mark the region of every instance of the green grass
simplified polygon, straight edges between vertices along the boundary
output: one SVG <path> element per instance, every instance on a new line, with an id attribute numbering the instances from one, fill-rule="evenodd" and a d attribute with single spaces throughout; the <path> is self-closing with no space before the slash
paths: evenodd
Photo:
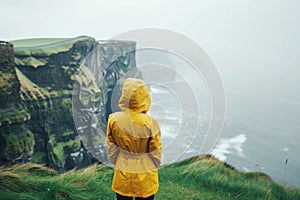
<path id="1" fill-rule="evenodd" d="M 14 48 L 32 47 L 37 46 L 41 46 L 50 45 L 50 44 L 62 42 L 69 39 L 70 38 L 32 38 L 30 39 L 22 39 L 10 41 L 14 46 Z"/>
<path id="2" fill-rule="evenodd" d="M 10 41 L 14 46 L 14 51 L 15 55 L 23 56 L 27 56 L 31 57 L 32 55 L 47 56 L 51 55 L 51 54 L 69 50 L 73 45 L 75 43 L 79 41 L 96 41 L 92 38 L 87 36 L 78 36 L 80 37 L 72 38 L 41 38 L 27 39 Z M 37 67 L 42 63 L 36 63 L 41 61 L 38 61 L 34 58 L 27 58 L 26 60 L 22 59 L 22 60 L 18 59 L 16 62 L 21 65 L 29 65 L 32 63 L 35 65 L 31 65 Z"/>
<path id="3" fill-rule="evenodd" d="M 160 200 L 177 199 L 190 199 L 194 200 L 201 199 L 256 199 L 300 199 L 300 190 L 286 187 L 271 180 L 267 175 L 260 173 L 246 173 L 240 172 L 225 164 L 209 156 L 202 157 L 194 157 L 183 161 L 160 169 L 160 188 L 154 199 Z M 1 199 L 87 199 L 91 200 L 96 199 L 110 200 L 115 199 L 115 195 L 111 190 L 111 181 L 113 174 L 113 169 L 102 165 L 94 165 L 87 168 L 76 171 L 70 171 L 64 174 L 58 174 L 53 170 L 36 164 L 28 163 L 28 164 L 0 169 L 0 185 Z"/>

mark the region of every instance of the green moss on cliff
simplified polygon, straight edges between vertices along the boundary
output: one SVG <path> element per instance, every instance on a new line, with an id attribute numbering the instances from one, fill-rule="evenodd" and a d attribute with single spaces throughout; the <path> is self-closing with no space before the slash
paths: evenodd
<path id="1" fill-rule="evenodd" d="M 13 94 L 13 92 L 14 82 L 11 82 L 11 79 L 12 81 L 14 77 L 15 79 L 15 75 L 13 74 L 6 73 L 0 72 L 0 83 L 1 93 L 8 95 L 8 96 Z"/>
<path id="2" fill-rule="evenodd" d="M 26 121 L 30 118 L 30 114 L 24 110 L 23 109 L 19 110 L 17 108 L 13 107 L 12 108 L 6 109 L 0 109 L 0 120 L 1 124 L 0 125 L 4 123 L 5 124 L 10 124 L 18 122 Z"/>
<path id="3" fill-rule="evenodd" d="M 44 152 L 34 152 L 33 156 L 32 157 L 31 162 L 36 163 L 42 163 L 42 160 L 46 157 L 46 153 Z"/>
<path id="4" fill-rule="evenodd" d="M 2 136 L 2 140 L 1 145 L 4 145 L 4 150 L 5 154 L 3 155 L 4 159 L 10 158 L 14 158 L 18 157 L 23 154 L 26 156 L 27 155 L 32 154 L 32 150 L 34 143 L 34 137 L 31 131 L 27 129 L 28 130 L 24 130 L 23 129 L 24 133 L 20 135 L 16 135 L 16 134 L 12 132 L 8 132 L 4 134 L 0 135 Z"/>
<path id="5" fill-rule="evenodd" d="M 74 134 L 74 131 L 72 130 L 66 130 L 68 131 L 64 131 L 62 134 L 62 136 L 68 136 Z"/>
<path id="6" fill-rule="evenodd" d="M 64 156 L 64 146 L 66 149 L 66 147 L 70 149 L 73 152 L 79 151 L 80 149 L 80 140 L 79 136 L 76 136 L 75 139 L 71 139 L 65 142 L 58 142 L 58 141 L 55 134 L 50 134 L 50 138 L 49 138 L 52 145 L 53 152 L 58 159 L 59 161 L 63 161 L 65 159 Z"/>
<path id="7" fill-rule="evenodd" d="M 20 70 L 16 68 L 16 70 L 17 76 L 20 82 L 21 86 L 20 91 L 21 89 L 21 99 L 24 100 L 33 100 L 41 98 L 42 99 L 48 98 L 50 95 L 50 93 L 46 90 L 40 87 L 28 79 Z"/>

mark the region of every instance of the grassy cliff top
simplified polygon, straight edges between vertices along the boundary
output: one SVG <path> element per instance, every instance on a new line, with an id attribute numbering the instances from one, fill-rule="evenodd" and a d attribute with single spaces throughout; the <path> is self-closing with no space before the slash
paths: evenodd
<path id="1" fill-rule="evenodd" d="M 55 43 L 62 42 L 69 39 L 70 38 L 32 38 L 28 39 L 22 39 L 10 41 L 14 46 L 15 48 L 30 47 L 40 46 L 49 45 Z"/>
<path id="2" fill-rule="evenodd" d="M 77 36 L 79 37 L 71 38 L 36 38 L 22 39 L 10 41 L 14 46 L 14 48 L 20 48 L 37 47 L 41 47 L 56 44 L 67 42 L 75 42 L 81 40 L 92 39 L 94 39 L 88 36 Z"/>
<path id="3" fill-rule="evenodd" d="M 94 41 L 96 40 L 91 37 L 87 36 L 78 36 L 80 37 L 70 38 L 41 38 L 25 39 L 9 41 L 14 45 L 14 49 L 15 55 L 27 56 L 36 55 L 44 56 L 48 56 L 54 53 L 65 51 L 68 51 L 73 45 L 75 43 L 79 41 Z"/>
<path id="4" fill-rule="evenodd" d="M 194 200 L 201 199 L 229 199 L 300 199 L 300 190 L 284 186 L 271 180 L 266 174 L 260 173 L 244 173 L 236 170 L 230 166 L 221 162 L 213 157 L 207 156 L 202 157 L 198 156 L 183 161 L 160 169 L 160 188 L 155 198 L 156 200 L 181 199 L 190 199 Z M 0 185 L 1 199 L 99 199 L 111 200 L 116 198 L 111 189 L 111 181 L 113 174 L 113 169 L 102 165 L 94 165 L 87 168 L 75 171 L 70 171 L 64 174 L 57 174 L 54 170 L 35 164 L 29 163 L 24 165 L 14 166 L 10 168 L 4 168 L 0 169 Z"/>

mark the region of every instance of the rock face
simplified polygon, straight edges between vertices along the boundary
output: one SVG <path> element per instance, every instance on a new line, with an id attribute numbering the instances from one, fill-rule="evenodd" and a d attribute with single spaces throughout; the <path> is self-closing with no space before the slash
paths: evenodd
<path id="1" fill-rule="evenodd" d="M 107 155 L 105 144 L 106 118 L 111 112 L 111 100 L 112 92 L 114 87 L 120 88 L 119 82 L 123 82 L 122 81 L 128 72 L 131 77 L 141 77 L 141 75 L 136 68 L 135 55 L 135 42 L 109 40 L 111 41 L 98 41 L 98 45 L 88 54 L 82 62 L 82 65 L 75 78 L 75 83 L 73 89 L 73 114 L 75 123 L 79 134 L 88 152 L 92 152 L 94 157 L 104 162 L 109 162 Z M 89 78 L 87 83 L 85 77 L 92 77 L 87 74 L 93 74 L 94 79 Z M 99 130 L 103 133 L 98 135 Z"/>
<path id="2" fill-rule="evenodd" d="M 88 165 L 97 160 L 88 152 L 97 151 L 99 156 L 106 156 L 103 146 L 94 144 L 86 145 L 87 140 L 104 139 L 99 133 L 103 133 L 106 127 L 106 117 L 110 112 L 109 101 L 112 89 L 123 74 L 136 67 L 135 60 L 135 42 L 123 41 L 103 41 L 99 42 L 90 37 L 83 36 L 71 39 L 40 39 L 12 41 L 15 47 L 13 56 L 13 47 L 11 43 L 0 42 L 0 67 L 1 73 L 0 92 L 1 106 L 0 115 L 1 119 L 0 134 L 0 164 L 8 164 L 31 161 L 44 164 L 62 172 L 74 168 L 80 168 Z M 85 137 L 79 137 L 77 130 L 88 133 Z M 93 119 L 98 123 L 90 123 Z M 78 115 L 75 111 L 81 111 Z"/>
<path id="3" fill-rule="evenodd" d="M 0 163 L 3 164 L 8 162 L 13 163 L 27 160 L 32 155 L 34 143 L 34 138 L 32 133 L 28 127 L 28 123 L 27 123 L 30 118 L 30 114 L 25 110 L 23 105 L 19 94 L 20 86 L 14 66 L 14 58 L 13 45 L 10 43 L 0 41 L 0 98 L 1 102 L 0 107 Z"/>
<path id="4" fill-rule="evenodd" d="M 0 63 L 1 69 L 0 67 L 1 72 L 0 77 L 1 75 L 0 84 L 0 102 L 1 102 L 0 106 L 2 109 L 20 102 L 20 98 L 18 94 L 19 89 L 20 85 L 17 78 L 16 73 L 14 69 L 14 54 L 13 45 L 10 43 L 2 41 L 0 41 Z"/>

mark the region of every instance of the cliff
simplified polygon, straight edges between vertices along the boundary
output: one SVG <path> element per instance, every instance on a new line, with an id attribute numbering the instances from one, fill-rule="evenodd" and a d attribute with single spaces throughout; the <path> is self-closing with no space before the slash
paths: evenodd
<path id="1" fill-rule="evenodd" d="M 88 138 L 92 140 L 102 137 L 99 133 L 105 129 L 106 117 L 110 111 L 108 100 L 110 99 L 111 91 L 120 76 L 135 67 L 135 43 L 127 41 L 97 41 L 90 37 L 82 36 L 77 38 L 67 39 L 37 39 L 19 40 L 1 44 L 1 56 L 0 60 L 1 76 L 6 77 L 1 83 L 1 116 L 0 139 L 1 145 L 0 164 L 10 164 L 31 161 L 37 163 L 44 164 L 61 172 L 74 168 L 81 168 L 96 161 L 90 153 L 92 148 L 101 148 L 95 144 L 84 146 L 82 140 Z M 93 131 L 81 130 L 87 132 L 86 137 L 79 137 L 73 118 L 74 112 L 88 107 L 91 108 L 91 103 L 95 110 L 86 109 L 85 113 L 75 117 L 82 123 L 86 123 L 88 129 L 93 128 Z M 96 127 L 92 127 L 89 120 L 94 116 L 98 122 Z M 103 154 L 98 156 L 106 156 L 104 151 L 97 150 Z M 94 136 L 89 134 L 94 132 Z M 75 102 L 76 107 L 72 106 Z"/>
<path id="2" fill-rule="evenodd" d="M 14 67 L 14 59 L 13 44 L 1 41 L 0 42 L 0 111 L 0 164 L 8 162 L 14 163 L 16 162 L 28 160 L 32 154 L 33 151 L 34 141 L 33 133 L 31 131 L 28 127 L 28 122 L 31 116 L 24 106 L 19 94 L 20 88 L 20 83 L 18 79 L 16 71 Z"/>

